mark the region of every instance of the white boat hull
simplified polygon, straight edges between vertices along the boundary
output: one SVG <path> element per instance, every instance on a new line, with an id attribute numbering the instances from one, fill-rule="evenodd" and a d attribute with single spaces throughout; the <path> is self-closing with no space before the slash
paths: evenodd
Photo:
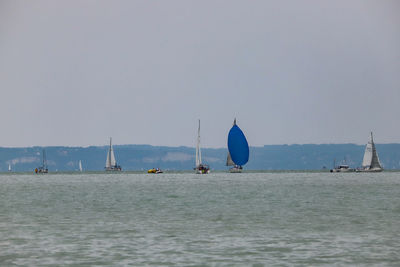
<path id="1" fill-rule="evenodd" d="M 357 170 L 353 169 L 349 169 L 351 168 L 345 169 L 341 169 L 338 168 L 330 170 L 330 172 L 354 172 Z"/>
<path id="2" fill-rule="evenodd" d="M 109 167 L 104 169 L 106 170 L 104 171 L 122 171 L 122 168 L 118 167 Z"/>
<path id="3" fill-rule="evenodd" d="M 357 169 L 356 172 L 381 172 L 384 170 L 381 168 L 376 168 L 372 169 Z"/>
<path id="4" fill-rule="evenodd" d="M 231 173 L 241 173 L 242 172 L 242 168 L 234 167 L 232 168 L 230 168 L 229 171 Z"/>

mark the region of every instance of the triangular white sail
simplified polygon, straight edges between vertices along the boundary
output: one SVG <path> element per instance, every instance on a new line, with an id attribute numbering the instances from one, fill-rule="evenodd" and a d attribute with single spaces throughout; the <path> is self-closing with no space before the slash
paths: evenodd
<path id="1" fill-rule="evenodd" d="M 199 167 L 202 163 L 201 153 L 200 140 L 200 121 L 199 119 L 198 134 L 198 135 L 196 147 L 196 167 Z"/>
<path id="2" fill-rule="evenodd" d="M 79 170 L 81 173 L 83 169 L 82 168 L 82 163 L 80 159 L 79 162 Z"/>
<path id="3" fill-rule="evenodd" d="M 10 173 L 12 169 L 11 168 L 11 164 L 9 164 L 8 166 L 8 170 Z"/>
<path id="4" fill-rule="evenodd" d="M 112 146 L 111 145 L 110 152 L 110 158 L 111 166 L 115 166 L 116 165 L 116 161 L 114 153 Z"/>
<path id="5" fill-rule="evenodd" d="M 376 149 L 373 140 L 373 134 L 371 131 L 370 137 L 370 141 L 368 142 L 366 146 L 362 164 L 363 169 L 368 170 L 377 170 L 382 169 Z"/>
<path id="6" fill-rule="evenodd" d="M 230 154 L 228 150 L 228 152 L 226 164 L 226 166 L 235 166 L 235 163 L 233 162 Z"/>
<path id="7" fill-rule="evenodd" d="M 111 168 L 111 162 L 110 158 L 111 160 L 110 154 L 110 150 L 109 148 L 107 155 L 107 157 L 105 167 L 107 168 Z"/>
<path id="8" fill-rule="evenodd" d="M 109 149 L 107 154 L 106 165 L 106 166 L 104 167 L 109 168 L 116 166 L 116 162 L 113 150 L 112 144 L 112 140 L 110 137 L 110 144 Z"/>

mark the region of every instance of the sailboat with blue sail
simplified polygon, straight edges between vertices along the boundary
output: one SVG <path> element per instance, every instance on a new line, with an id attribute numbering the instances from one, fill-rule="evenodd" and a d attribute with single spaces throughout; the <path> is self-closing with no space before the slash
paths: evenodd
<path id="1" fill-rule="evenodd" d="M 229 166 L 234 166 L 228 170 L 232 173 L 241 173 L 243 169 L 243 165 L 247 164 L 249 157 L 249 148 L 248 143 L 244 134 L 241 129 L 237 126 L 235 117 L 233 125 L 229 132 L 228 137 L 228 153 L 226 165 Z"/>

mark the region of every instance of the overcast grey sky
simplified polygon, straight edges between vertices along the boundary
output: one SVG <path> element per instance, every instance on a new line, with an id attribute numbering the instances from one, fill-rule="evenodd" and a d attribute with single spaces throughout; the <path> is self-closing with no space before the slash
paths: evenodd
<path id="1" fill-rule="evenodd" d="M 81 1 L 28 1 L 0 0 L 0 86 L 1 94 L 0 117 L 1 125 L 0 146 L 68 145 L 72 146 L 105 145 L 108 137 L 112 136 L 115 144 L 143 144 L 177 146 L 195 146 L 198 117 L 202 122 L 202 146 L 207 147 L 224 147 L 234 116 L 246 135 L 250 145 L 308 143 L 366 143 L 370 130 L 374 130 L 376 143 L 400 142 L 400 1 L 357 0 L 331 1 Z"/>

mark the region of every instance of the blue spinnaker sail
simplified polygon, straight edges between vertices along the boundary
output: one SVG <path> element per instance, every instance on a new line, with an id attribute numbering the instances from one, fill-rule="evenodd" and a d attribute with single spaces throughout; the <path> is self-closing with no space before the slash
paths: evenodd
<path id="1" fill-rule="evenodd" d="M 249 157 L 249 147 L 246 139 L 243 133 L 240 128 L 236 125 L 236 119 L 233 126 L 230 130 L 228 136 L 228 149 L 232 160 L 236 165 L 241 166 L 245 165 L 248 161 Z"/>

